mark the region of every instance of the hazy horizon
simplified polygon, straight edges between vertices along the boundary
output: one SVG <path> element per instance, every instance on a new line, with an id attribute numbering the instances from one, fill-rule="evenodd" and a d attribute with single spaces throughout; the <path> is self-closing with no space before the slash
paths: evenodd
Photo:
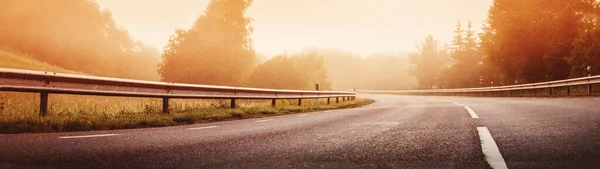
<path id="1" fill-rule="evenodd" d="M 325 2 L 320 2 L 316 0 L 256 0 L 249 9 L 246 15 L 254 19 L 251 25 L 254 29 L 252 36 L 255 50 L 270 57 L 286 52 L 291 53 L 297 52 L 310 47 L 343 49 L 360 55 L 364 57 L 376 53 L 393 53 L 414 51 L 416 43 L 422 41 L 429 33 L 446 44 L 452 40 L 454 30 L 458 21 L 465 23 L 470 19 L 478 33 L 491 5 L 491 0 L 474 0 L 440 1 L 427 0 L 421 1 L 403 1 L 381 0 L 366 1 L 360 0 L 329 0 Z M 116 0 L 97 0 L 101 7 L 111 11 L 117 24 L 126 28 L 134 38 L 155 46 L 161 51 L 176 29 L 186 29 L 190 27 L 199 15 L 203 13 L 209 0 L 199 0 L 147 1 L 137 0 L 122 1 Z"/>

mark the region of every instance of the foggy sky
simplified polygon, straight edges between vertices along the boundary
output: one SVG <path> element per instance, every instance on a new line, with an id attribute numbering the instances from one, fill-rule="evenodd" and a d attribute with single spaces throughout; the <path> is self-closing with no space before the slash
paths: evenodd
<path id="1" fill-rule="evenodd" d="M 284 52 L 296 52 L 307 47 L 338 48 L 354 52 L 364 56 L 372 53 L 391 52 L 403 52 L 415 50 L 415 44 L 423 40 L 426 35 L 431 34 L 438 39 L 447 42 L 451 40 L 457 22 L 471 20 L 478 31 L 486 17 L 492 0 L 338 0 L 256 0 L 246 15 L 254 18 L 253 26 L 255 31 L 253 35 L 255 49 L 260 53 L 270 56 Z M 210 0 L 171 0 L 167 1 L 157 0 L 97 0 L 101 6 L 111 10 L 117 23 L 128 29 L 135 38 L 156 46 L 161 49 L 166 45 L 168 38 L 176 28 L 188 28 L 203 11 Z"/>

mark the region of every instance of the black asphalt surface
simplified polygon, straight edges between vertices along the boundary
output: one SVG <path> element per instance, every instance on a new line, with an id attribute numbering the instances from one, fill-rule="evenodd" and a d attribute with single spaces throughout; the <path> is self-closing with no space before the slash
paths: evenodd
<path id="1" fill-rule="evenodd" d="M 159 128 L 85 132 L 34 134 L 0 135 L 0 168 L 490 168 L 482 149 L 477 127 L 487 127 L 494 139 L 500 152 L 509 168 L 600 168 L 600 98 L 496 98 L 397 96 L 390 95 L 361 95 L 376 100 L 376 103 L 360 108 L 319 112 L 253 119 Z M 100 135 L 101 134 L 117 134 L 104 137 L 72 138 L 58 138 L 68 136 Z M 473 119 L 464 107 L 451 102 L 470 107 L 481 118 Z"/>

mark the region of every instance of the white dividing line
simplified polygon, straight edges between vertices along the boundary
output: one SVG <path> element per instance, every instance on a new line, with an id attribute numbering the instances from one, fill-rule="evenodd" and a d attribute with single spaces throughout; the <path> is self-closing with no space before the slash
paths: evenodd
<path id="1" fill-rule="evenodd" d="M 272 119 L 266 119 L 264 120 L 260 120 L 254 122 L 260 123 L 274 120 Z"/>
<path id="2" fill-rule="evenodd" d="M 204 127 L 190 128 L 187 129 L 192 130 L 199 130 L 206 129 L 215 128 L 219 126 L 206 126 Z"/>
<path id="3" fill-rule="evenodd" d="M 486 156 L 486 160 L 490 166 L 494 169 L 507 169 L 507 166 L 497 146 L 497 145 L 492 136 L 487 128 L 488 127 L 477 127 L 481 143 L 482 149 L 483 154 Z"/>
<path id="4" fill-rule="evenodd" d="M 472 118 L 479 118 L 479 117 L 469 106 L 465 106 L 463 105 L 464 108 L 468 111 Z"/>
<path id="5" fill-rule="evenodd" d="M 471 117 L 475 119 L 480 117 L 468 106 L 460 104 L 455 102 L 449 101 L 450 102 L 456 105 L 462 106 L 467 110 Z"/>
<path id="6" fill-rule="evenodd" d="M 82 138 L 100 137 L 102 137 L 115 136 L 119 134 L 102 134 L 100 135 L 90 135 L 74 136 L 70 136 L 58 137 L 62 139 L 67 139 Z"/>
<path id="7" fill-rule="evenodd" d="M 302 114 L 300 115 L 297 116 L 300 117 L 308 116 L 308 114 Z"/>

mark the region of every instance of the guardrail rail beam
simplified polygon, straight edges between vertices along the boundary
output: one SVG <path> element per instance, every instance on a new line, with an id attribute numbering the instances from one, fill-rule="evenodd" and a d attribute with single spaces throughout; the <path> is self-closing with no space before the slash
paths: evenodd
<path id="1" fill-rule="evenodd" d="M 338 97 L 354 97 L 357 93 L 345 91 L 325 91 L 303 90 L 285 90 L 223 86 L 204 85 L 192 84 L 179 84 L 167 82 L 162 82 L 115 78 L 47 72 L 4 68 L 0 68 L 0 91 L 35 93 L 40 93 L 40 101 L 39 112 L 40 116 L 44 116 L 48 114 L 48 94 L 86 95 L 119 97 L 137 97 L 163 99 L 162 110 L 165 114 L 169 112 L 169 99 L 208 99 L 231 100 L 231 108 L 237 108 L 236 99 L 253 100 L 272 100 L 272 104 L 276 106 L 276 99 L 298 99 L 301 106 L 301 99 L 313 99 Z"/>

